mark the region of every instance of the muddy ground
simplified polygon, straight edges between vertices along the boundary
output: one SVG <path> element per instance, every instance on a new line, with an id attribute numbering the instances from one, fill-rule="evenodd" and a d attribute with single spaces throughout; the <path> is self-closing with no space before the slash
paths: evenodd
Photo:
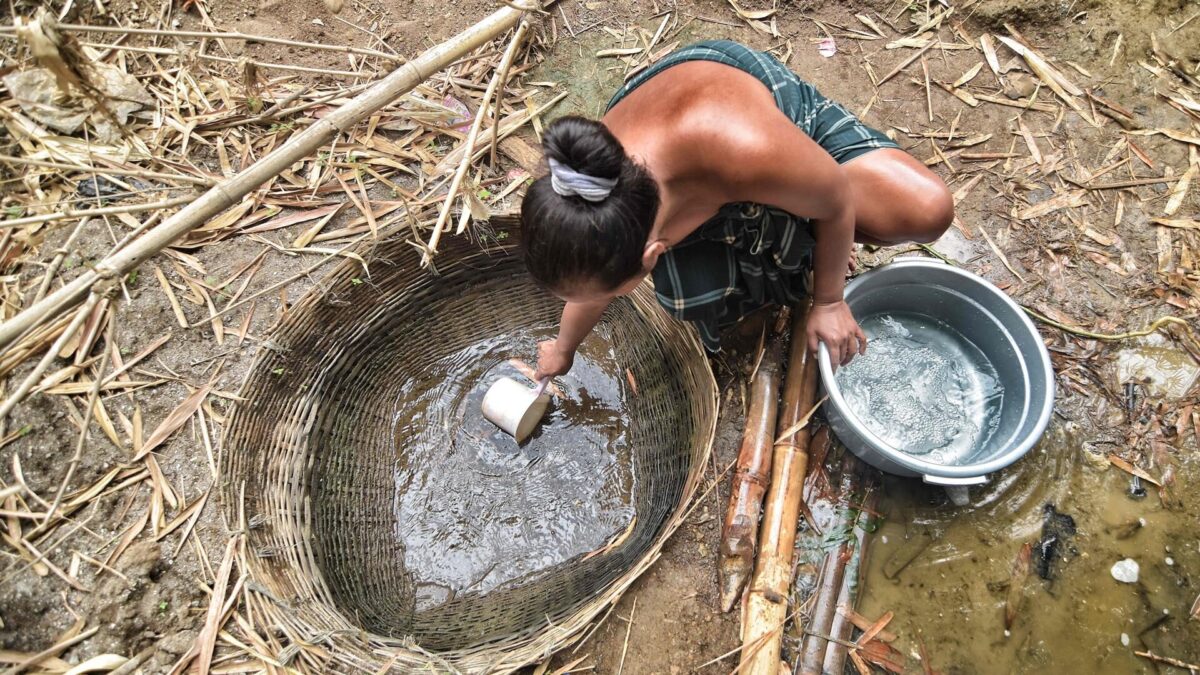
<path id="1" fill-rule="evenodd" d="M 935 86 L 927 99 L 919 67 L 911 67 L 877 90 L 866 66 L 879 78 L 912 50 L 885 50 L 883 42 L 842 38 L 846 28 L 864 29 L 853 14 L 869 9 L 890 20 L 889 40 L 912 31 L 915 16 L 895 3 L 871 1 L 853 11 L 836 2 L 781 2 L 775 18 L 778 37 L 751 29 L 724 2 L 570 2 L 555 7 L 542 30 L 553 44 L 548 61 L 525 79 L 564 82 L 572 95 L 550 114 L 597 114 L 625 71 L 620 61 L 594 58 L 597 50 L 625 46 L 615 35 L 634 24 L 654 33 L 667 10 L 674 14 L 670 42 L 725 37 L 790 55 L 789 66 L 871 124 L 895 136 L 922 161 L 941 151 L 905 132 L 943 132 L 992 137 L 970 151 L 1027 155 L 1014 108 L 984 104 L 971 109 Z M 1162 211 L 1170 183 L 1122 196 L 1123 219 L 1114 223 L 1117 195 L 1099 193 L 1073 222 L 1057 218 L 1013 219 L 1012 205 L 1042 201 L 1066 184 L 1034 175 L 1014 183 L 1003 159 L 985 167 L 953 158 L 934 166 L 955 191 L 983 176 L 959 201 L 959 222 L 937 249 L 995 282 L 1023 303 L 1099 332 L 1126 330 L 1170 312 L 1196 322 L 1196 300 L 1162 291 L 1156 233 L 1147 220 Z M 87 590 L 73 590 L 53 574 L 43 576 L 6 548 L 0 578 L 0 648 L 35 653 L 58 640 L 80 616 L 99 632 L 60 655 L 73 663 L 104 652 L 131 656 L 152 647 L 145 672 L 165 672 L 192 645 L 208 607 L 207 586 L 229 532 L 214 498 L 207 502 L 185 546 L 177 532 L 156 541 L 140 536 L 111 574 L 83 561 L 77 571 Z M 1136 115 L 1142 127 L 1186 128 L 1190 120 L 1155 96 L 1155 78 L 1143 68 L 1152 33 L 1186 59 L 1196 60 L 1200 18 L 1167 36 L 1198 9 L 1186 0 L 1141 2 L 985 0 L 963 6 L 943 27 L 943 39 L 970 39 L 1010 24 L 1067 70 L 1071 77 Z M 554 659 L 552 669 L 586 656 L 577 667 L 599 673 L 726 673 L 733 668 L 730 658 L 704 666 L 738 646 L 738 620 L 717 611 L 714 559 L 726 493 L 714 490 L 666 546 L 661 560 L 636 582 L 588 643 Z M 257 302 L 245 343 L 217 346 L 202 308 L 184 306 L 193 328 L 180 331 L 150 266 L 174 274 L 162 260 L 152 260 L 128 287 L 130 301 L 121 307 L 121 347 L 135 353 L 169 331 L 173 336 L 142 368 L 167 381 L 137 398 L 148 427 L 165 417 L 195 386 L 209 381 L 221 392 L 236 392 L 261 339 L 285 307 L 311 288 L 321 271 Z M 469 25 L 493 6 L 492 2 L 348 2 L 336 21 L 319 1 L 212 0 L 204 4 L 212 23 L 224 29 L 367 47 L 382 41 L 409 56 Z M 1068 372 L 1055 424 L 1067 425 L 1094 458 L 1127 441 L 1113 346 L 1073 339 L 1050 327 L 1043 330 L 1061 372 Z M 52 493 L 78 436 L 69 411 L 58 398 L 37 396 L 17 409 L 7 429 L 31 429 L 2 449 L 5 468 L 15 453 L 31 488 Z M 1101 115 L 1103 128 L 1093 128 L 1072 111 L 1061 115 L 1031 111 L 1019 117 L 1044 154 L 1063 154 L 1062 172 L 1078 178 L 1077 165 L 1097 170 L 1120 137 L 1117 124 Z M 83 510 L 49 557 L 61 567 L 108 544 L 144 515 L 150 488 L 138 487 Z M 155 452 L 162 472 L 185 504 L 213 486 L 219 450 L 211 463 L 202 432 L 192 423 Z M 749 347 L 744 336 L 714 361 L 724 404 L 710 476 L 733 459 L 739 435 Z M 989 660 L 1007 649 L 993 634 L 979 640 L 994 650 L 943 648 L 926 632 L 932 666 L 940 672 L 984 673 L 1046 665 L 1047 649 L 1069 657 L 1077 647 L 1070 634 L 1057 638 L 1027 661 Z M 1159 541 L 1178 537 L 1177 588 L 1169 594 L 1185 614 L 1200 585 L 1195 536 L 1196 498 L 1181 481 L 1183 506 L 1158 517 Z M 214 278 L 224 278 L 254 259 L 263 247 L 236 237 L 195 253 Z M 73 485 L 85 486 L 127 459 L 127 451 L 94 432 Z M 1168 166 L 1179 174 L 1187 164 L 1187 146 L 1161 136 L 1134 136 L 1156 175 Z M 932 50 L 927 61 L 932 81 L 952 82 L 982 59 L 978 51 Z M 346 67 L 345 57 L 260 45 L 247 48 L 255 58 L 329 68 Z M 1197 662 L 1200 636 L 1182 617 L 1166 626 L 1173 657 Z M 271 251 L 253 285 L 260 289 L 284 279 L 306 261 Z M 102 255 L 112 243 L 107 229 L 86 230 L 71 258 L 81 265 Z M 1074 509 L 1111 500 L 1127 477 L 1089 480 Z M 905 617 L 921 610 L 870 597 L 865 602 L 875 614 L 896 610 L 896 632 L 914 634 L 921 628 Z M 1196 478 L 1195 436 L 1167 438 L 1186 478 Z M 163 8 L 124 0 L 107 5 L 125 23 L 147 22 Z M 105 401 L 111 415 L 133 416 L 132 398 L 115 395 Z M 1155 670 L 1149 662 L 1132 657 L 1106 662 L 1123 672 Z M 926 589 L 930 601 L 951 605 L 968 600 L 943 589 Z M 836 55 L 823 58 L 815 43 L 830 31 L 838 35 Z M 1042 597 L 1026 605 L 1035 614 L 1043 601 L 1056 622 L 1072 616 Z M 218 397 L 210 413 L 214 435 L 230 399 Z M 1197 397 L 1194 389 L 1166 403 L 1165 417 Z M 991 523 L 981 516 L 963 537 L 985 538 Z M 197 14 L 175 11 L 183 28 L 204 25 Z M 1195 190 L 1178 215 L 1197 218 Z M 1102 179 L 1129 178 L 1140 159 Z M 864 253 L 865 265 L 886 259 L 895 251 Z M 899 523 L 912 503 L 891 502 Z M 56 231 L 43 245 L 59 246 L 66 234 Z M 1002 569 L 990 569 L 987 581 L 1004 582 Z M 5 273 L 39 276 L 35 265 Z M 1080 235 L 1086 227 L 1100 233 L 1102 241 Z M 92 7 L 74 9 L 95 21 Z M 240 325 L 245 315 L 234 314 L 227 323 Z M 1041 508 L 1029 497 L 1019 508 Z M 299 226 L 279 233 L 294 238 Z"/>

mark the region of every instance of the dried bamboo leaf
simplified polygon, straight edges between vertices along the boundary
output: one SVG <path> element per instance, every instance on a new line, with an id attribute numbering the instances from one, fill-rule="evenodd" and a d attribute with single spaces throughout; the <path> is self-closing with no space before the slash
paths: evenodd
<path id="1" fill-rule="evenodd" d="M 211 386 L 205 385 L 194 392 L 190 395 L 166 417 L 152 433 L 134 457 L 134 461 L 141 459 L 156 448 L 185 423 L 197 410 L 209 393 Z"/>
<path id="2" fill-rule="evenodd" d="M 777 9 L 773 7 L 769 9 L 761 10 L 747 10 L 741 7 L 736 0 L 728 0 L 729 3 L 740 18 L 748 21 L 755 20 L 762 20 L 770 17 L 776 14 Z"/>
<path id="3" fill-rule="evenodd" d="M 1181 177 L 1172 190 L 1166 206 L 1164 208 L 1163 216 L 1171 216 L 1175 214 L 1182 205 L 1186 197 L 1191 183 L 1200 168 L 1200 166 L 1193 164 L 1189 168 Z"/>
<path id="4" fill-rule="evenodd" d="M 1062 209 L 1081 206 L 1085 203 L 1087 190 L 1072 190 L 1025 208 L 1018 212 L 1017 217 L 1021 220 L 1028 220 L 1044 216 Z"/>
<path id="5" fill-rule="evenodd" d="M 954 82 L 951 86 L 954 88 L 958 88 L 963 86 L 975 78 L 981 70 L 984 64 L 983 62 L 978 62 L 976 65 L 967 71 Z"/>

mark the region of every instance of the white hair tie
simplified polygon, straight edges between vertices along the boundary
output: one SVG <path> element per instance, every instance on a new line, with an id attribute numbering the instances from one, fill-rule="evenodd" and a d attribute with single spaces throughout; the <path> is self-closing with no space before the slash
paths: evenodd
<path id="1" fill-rule="evenodd" d="M 600 202 L 607 198 L 619 180 L 615 178 L 600 178 L 577 172 L 552 158 L 548 158 L 552 188 L 558 194 L 565 197 L 577 196 L 590 202 Z"/>

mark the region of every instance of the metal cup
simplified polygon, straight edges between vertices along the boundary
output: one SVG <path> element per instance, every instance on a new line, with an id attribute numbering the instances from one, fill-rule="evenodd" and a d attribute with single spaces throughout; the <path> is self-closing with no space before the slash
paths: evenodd
<path id="1" fill-rule="evenodd" d="M 545 378 L 536 388 L 530 388 L 509 377 L 502 377 L 492 384 L 486 392 L 481 405 L 484 417 L 513 437 L 518 443 L 522 443 L 534 429 L 545 413 L 551 397 L 544 391 L 550 380 Z"/>

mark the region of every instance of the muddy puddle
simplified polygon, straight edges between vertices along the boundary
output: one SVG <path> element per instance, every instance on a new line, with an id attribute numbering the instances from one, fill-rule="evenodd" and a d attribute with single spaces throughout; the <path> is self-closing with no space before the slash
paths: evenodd
<path id="1" fill-rule="evenodd" d="M 415 583 L 418 612 L 442 604 L 465 592 L 482 593 L 599 548 L 630 525 L 635 515 L 632 497 L 634 486 L 627 420 L 623 415 L 626 384 L 603 328 L 580 349 L 571 373 L 555 380 L 565 396 L 555 399 L 542 424 L 520 445 L 482 416 L 481 401 L 489 385 L 504 375 L 526 383 L 509 359 L 533 360 L 537 341 L 554 336 L 552 326 L 480 341 L 428 365 L 420 380 L 406 382 L 395 405 L 396 493 L 394 504 L 398 538 L 405 546 L 405 567 Z"/>
<path id="2" fill-rule="evenodd" d="M 902 636 L 895 646 L 915 659 L 922 641 L 935 671 L 963 673 L 1058 672 L 1120 673 L 1157 672 L 1152 664 L 1133 652 L 1149 650 L 1195 663 L 1200 657 L 1200 621 L 1189 619 L 1189 611 L 1200 590 L 1200 496 L 1183 488 L 1174 491 L 1180 503 L 1166 510 L 1152 485 L 1141 498 L 1130 495 L 1131 476 L 1108 465 L 1102 454 L 1086 447 L 1088 434 L 1074 424 L 1057 418 L 1040 444 L 1025 459 L 997 474 L 987 486 L 972 489 L 970 507 L 952 507 L 942 490 L 908 479 L 885 477 L 879 509 L 884 517 L 872 540 L 861 612 L 873 617 L 895 612 L 890 628 Z M 1195 485 L 1200 478 L 1200 463 L 1181 452 L 1177 485 Z M 1119 583 L 1111 574 L 1114 564 L 1127 559 L 1137 562 L 1137 582 Z M 1031 545 L 1027 577 L 1013 576 L 1014 564 L 1026 542 Z M 1006 630 L 1006 601 L 1013 605 L 1011 626 Z"/>

